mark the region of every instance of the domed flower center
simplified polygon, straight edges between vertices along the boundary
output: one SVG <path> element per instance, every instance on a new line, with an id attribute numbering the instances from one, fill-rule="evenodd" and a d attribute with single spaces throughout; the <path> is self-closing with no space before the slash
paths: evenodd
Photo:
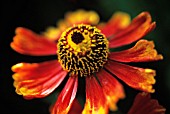
<path id="1" fill-rule="evenodd" d="M 98 72 L 100 68 L 104 67 L 103 66 L 107 61 L 109 51 L 108 46 L 108 42 L 105 36 L 101 33 L 100 34 L 100 30 L 95 27 L 88 25 L 81 24 L 67 29 L 61 36 L 61 37 L 58 42 L 58 58 L 60 63 L 64 70 L 67 70 L 70 74 L 70 76 L 77 75 L 82 77 L 83 76 L 89 76 L 96 72 Z"/>

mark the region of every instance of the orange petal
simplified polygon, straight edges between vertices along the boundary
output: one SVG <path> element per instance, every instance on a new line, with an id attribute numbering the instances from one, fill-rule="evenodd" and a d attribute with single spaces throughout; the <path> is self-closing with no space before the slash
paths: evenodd
<path id="1" fill-rule="evenodd" d="M 62 67 L 61 67 L 59 62 L 57 60 L 53 60 L 53 61 L 44 62 L 40 63 L 31 63 L 33 64 L 27 63 L 20 63 L 13 66 L 12 69 L 15 74 L 13 75 L 14 83 L 15 88 L 16 86 L 16 91 L 19 95 L 23 95 L 25 99 L 38 98 L 46 96 L 51 93 L 54 89 L 58 87 L 65 77 L 67 73 L 66 71 L 63 71 Z"/>
<path id="2" fill-rule="evenodd" d="M 108 40 L 110 40 L 109 43 L 110 41 L 109 47 L 112 48 L 118 47 L 129 44 L 141 38 L 151 31 L 155 28 L 156 24 L 155 22 L 152 22 L 150 14 L 147 12 L 142 12 L 142 13 L 137 16 L 137 17 L 133 19 L 131 24 L 126 28 L 113 36 L 113 37 Z"/>
<path id="3" fill-rule="evenodd" d="M 19 27 L 19 28 L 16 29 L 16 36 L 14 38 L 12 44 L 11 42 L 11 47 L 16 51 L 22 54 L 38 56 L 51 55 L 55 55 L 57 50 L 57 47 L 55 43 L 50 41 L 46 38 L 43 36 L 37 34 L 28 29 Z"/>
<path id="4" fill-rule="evenodd" d="M 130 21 L 130 17 L 127 13 L 121 12 L 116 12 L 111 18 L 108 22 L 109 23 L 103 24 L 102 23 L 98 25 L 98 27 L 101 31 L 104 35 L 105 34 L 106 37 L 109 37 L 120 31 L 125 28 L 129 25 L 131 20 Z"/>
<path id="5" fill-rule="evenodd" d="M 153 99 L 151 99 L 151 97 L 149 93 L 147 93 L 143 92 L 143 93 L 136 94 L 138 95 L 136 96 L 133 104 L 128 113 L 129 114 L 165 114 L 166 109 L 162 106 L 160 105 L 159 104 L 157 100 Z"/>
<path id="6" fill-rule="evenodd" d="M 69 77 L 69 78 L 65 86 L 60 94 L 57 99 L 57 101 L 53 107 L 51 111 L 51 114 L 68 114 L 69 111 L 72 105 L 76 95 L 78 84 L 78 78 L 79 77 L 75 76 L 76 77 L 73 76 Z"/>
<path id="7" fill-rule="evenodd" d="M 108 112 L 108 108 L 105 96 L 104 95 L 101 87 L 98 83 L 94 76 L 89 76 L 91 77 L 86 77 L 86 101 L 85 106 L 83 110 L 82 114 L 107 114 Z"/>
<path id="8" fill-rule="evenodd" d="M 43 31 L 43 35 L 47 37 L 48 39 L 52 41 L 57 42 L 61 35 L 63 31 L 62 32 L 59 28 L 55 27 L 48 27 L 44 33 Z"/>
<path id="9" fill-rule="evenodd" d="M 155 78 L 154 80 L 155 72 L 155 71 L 151 69 L 146 69 L 135 67 L 134 67 L 127 65 L 116 62 L 110 60 L 105 66 L 105 68 L 122 80 L 127 84 L 132 87 L 136 89 L 138 89 L 144 91 L 153 93 L 154 91 L 154 89 L 152 89 L 152 84 L 155 84 Z"/>
<path id="10" fill-rule="evenodd" d="M 127 62 L 143 62 L 154 61 L 163 59 L 163 56 L 157 53 L 157 51 L 153 48 L 155 47 L 153 42 L 151 41 L 143 40 L 141 40 L 137 42 L 135 46 L 127 50 L 122 51 L 118 52 L 111 52 L 109 56 L 109 59 L 116 60 L 114 61 Z"/>
<path id="11" fill-rule="evenodd" d="M 106 97 L 108 103 L 111 110 L 117 110 L 117 106 L 116 105 L 120 98 L 121 99 L 125 97 L 125 95 L 124 90 L 121 84 L 110 74 L 103 69 L 102 69 L 95 75 L 97 75 L 97 79 L 98 78 L 101 85 L 104 93 Z"/>
<path id="12" fill-rule="evenodd" d="M 71 26 L 75 24 L 85 24 L 96 25 L 99 21 L 99 17 L 97 13 L 93 11 L 87 11 L 80 9 L 74 12 L 68 12 L 65 16 L 65 20 L 68 24 L 69 25 Z"/>
<path id="13" fill-rule="evenodd" d="M 43 31 L 43 35 L 45 36 L 50 40 L 54 42 L 57 42 L 61 35 L 66 29 L 70 27 L 67 23 L 67 22 L 64 21 L 66 20 L 61 20 L 57 22 L 57 27 L 48 27 L 44 33 Z"/>

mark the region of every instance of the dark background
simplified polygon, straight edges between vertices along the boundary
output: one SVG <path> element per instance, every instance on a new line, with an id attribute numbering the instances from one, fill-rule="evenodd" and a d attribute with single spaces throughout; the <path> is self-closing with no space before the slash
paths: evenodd
<path id="1" fill-rule="evenodd" d="M 9 45 L 12 39 L 15 34 L 15 28 L 20 26 L 28 28 L 38 33 L 42 32 L 49 26 L 55 26 L 57 21 L 63 18 L 65 13 L 68 11 L 73 11 L 77 9 L 95 10 L 99 14 L 102 21 L 107 21 L 115 11 L 123 11 L 129 13 L 132 17 L 134 17 L 143 11 L 148 11 L 151 13 L 153 20 L 157 22 L 157 26 L 155 30 L 144 38 L 150 40 L 154 40 L 158 52 L 163 54 L 164 60 L 158 62 L 146 63 L 140 63 L 139 66 L 147 67 L 151 68 L 156 69 L 157 73 L 156 79 L 157 81 L 154 87 L 156 91 L 152 96 L 153 98 L 158 99 L 160 104 L 167 108 L 167 114 L 170 114 L 170 71 L 170 36 L 170 17 L 169 0 L 24 0 L 1 0 L 0 3 L 0 114 L 8 113 L 13 114 L 17 113 L 18 114 L 48 114 L 49 110 L 50 103 L 51 96 L 44 99 L 25 100 L 23 97 L 16 94 L 13 85 L 11 66 L 19 62 L 37 62 L 44 61 L 50 59 L 47 57 L 32 57 L 19 54 L 12 50 Z M 126 93 L 126 99 L 119 102 L 119 106 L 122 113 L 126 113 L 132 103 L 134 97 L 138 91 L 132 89 L 126 85 L 124 85 Z"/>

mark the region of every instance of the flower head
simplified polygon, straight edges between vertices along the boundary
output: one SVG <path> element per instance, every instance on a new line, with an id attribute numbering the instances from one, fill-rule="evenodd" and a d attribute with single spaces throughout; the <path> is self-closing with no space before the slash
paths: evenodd
<path id="1" fill-rule="evenodd" d="M 107 114 L 109 107 L 112 111 L 117 109 L 116 103 L 121 99 L 125 97 L 123 87 L 116 78 L 118 78 L 131 87 L 146 92 L 155 92 L 151 85 L 155 84 L 155 71 L 148 68 L 141 68 L 128 65 L 124 63 L 137 62 L 145 62 L 161 60 L 163 58 L 154 48 L 154 42 L 145 40 L 138 40 L 146 35 L 155 28 L 155 22 L 152 22 L 150 14 L 147 12 L 143 12 L 140 14 L 130 22 L 130 17 L 128 14 L 121 12 L 115 13 L 107 23 L 99 23 L 99 17 L 96 12 L 90 11 L 79 10 L 75 12 L 70 12 L 66 15 L 65 19 L 60 21 L 57 28 L 51 27 L 45 32 L 39 35 L 25 28 L 20 27 L 16 29 L 16 35 L 11 45 L 14 50 L 22 54 L 37 56 L 57 55 L 58 59 L 39 63 L 20 63 L 13 66 L 11 71 L 15 72 L 13 76 L 16 91 L 19 95 L 23 95 L 25 99 L 39 98 L 47 96 L 57 88 L 67 76 L 69 77 L 65 86 L 59 95 L 56 102 L 51 110 L 51 114 L 64 114 L 68 113 L 76 96 L 78 84 L 78 78 L 84 78 L 86 82 L 86 100 L 82 114 L 93 114 L 98 113 Z M 138 41 L 134 47 L 121 51 L 113 52 L 108 50 L 110 49 L 126 45 L 136 41 Z"/>

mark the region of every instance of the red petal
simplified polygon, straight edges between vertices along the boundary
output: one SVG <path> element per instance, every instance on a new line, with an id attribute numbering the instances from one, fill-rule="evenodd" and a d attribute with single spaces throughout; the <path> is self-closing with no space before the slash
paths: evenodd
<path id="1" fill-rule="evenodd" d="M 114 14 L 108 22 L 109 23 L 103 24 L 99 24 L 98 28 L 100 29 L 103 34 L 107 37 L 109 37 L 118 32 L 122 30 L 127 27 L 130 23 L 130 16 L 126 13 L 122 12 L 118 12 Z"/>
<path id="2" fill-rule="evenodd" d="M 70 110 L 68 114 L 81 114 L 82 110 L 82 108 L 80 104 L 76 98 L 73 102 L 73 103 Z"/>
<path id="3" fill-rule="evenodd" d="M 104 95 L 101 87 L 98 83 L 94 76 L 89 76 L 91 77 L 86 77 L 86 101 L 85 106 L 83 110 L 82 114 L 107 114 L 108 112 L 108 108 L 105 96 Z"/>
<path id="4" fill-rule="evenodd" d="M 16 29 L 16 36 L 14 38 L 12 44 L 11 42 L 11 47 L 16 51 L 22 54 L 38 56 L 51 55 L 55 55 L 57 50 L 57 47 L 55 43 L 50 41 L 46 38 L 43 36 L 37 34 L 28 29 L 19 27 L 19 28 Z"/>
<path id="5" fill-rule="evenodd" d="M 44 62 L 40 63 L 31 63 L 33 64 L 27 63 L 20 63 L 13 66 L 12 69 L 15 73 L 13 76 L 14 81 L 14 85 L 16 88 L 16 92 L 21 95 L 22 95 L 27 99 L 44 97 L 51 93 L 54 89 L 58 87 L 65 77 L 67 73 L 68 72 L 64 71 L 57 60 L 53 60 L 53 61 Z"/>
<path id="6" fill-rule="evenodd" d="M 109 43 L 110 41 L 109 47 L 112 48 L 118 47 L 129 44 L 141 38 L 151 31 L 155 28 L 156 24 L 155 22 L 151 22 L 151 17 L 149 13 L 147 12 L 142 12 L 142 13 L 137 16 L 137 17 L 133 19 L 131 24 L 128 27 L 121 31 L 117 34 L 115 34 L 112 38 L 111 37 Z"/>
<path id="7" fill-rule="evenodd" d="M 129 114 L 165 114 L 166 109 L 162 106 L 160 105 L 159 104 L 157 100 L 153 99 L 152 100 L 149 93 L 143 93 L 145 92 L 137 94 L 137 96 L 136 96 L 133 104 L 128 113 Z"/>
<path id="8" fill-rule="evenodd" d="M 112 61 L 108 61 L 108 62 L 105 66 L 105 68 L 122 80 L 127 84 L 132 87 L 143 91 L 150 92 L 154 92 L 154 90 L 152 88 L 152 84 L 155 84 L 155 78 L 154 80 L 155 72 L 155 71 L 150 69 L 146 69 L 135 67 L 134 67 L 127 65 L 119 63 Z"/>
<path id="9" fill-rule="evenodd" d="M 122 51 L 118 52 L 111 52 L 109 56 L 109 59 L 116 60 L 114 61 L 127 62 L 143 62 L 154 61 L 158 60 L 163 59 L 163 56 L 157 53 L 157 52 L 154 48 L 154 43 L 151 41 L 143 40 L 141 40 L 137 42 L 135 46 L 127 50 Z"/>
<path id="10" fill-rule="evenodd" d="M 125 96 L 125 94 L 122 86 L 113 76 L 104 70 L 102 69 L 96 74 L 102 87 L 104 93 L 107 99 L 107 101 L 111 110 L 117 110 L 117 108 L 116 104 L 119 100 L 120 99 L 124 98 Z"/>
<path id="11" fill-rule="evenodd" d="M 67 114 L 69 111 L 72 105 L 76 95 L 78 84 L 78 78 L 76 75 L 75 77 L 71 76 L 67 82 L 64 88 L 60 94 L 57 99 L 57 101 L 52 109 L 51 114 Z"/>

